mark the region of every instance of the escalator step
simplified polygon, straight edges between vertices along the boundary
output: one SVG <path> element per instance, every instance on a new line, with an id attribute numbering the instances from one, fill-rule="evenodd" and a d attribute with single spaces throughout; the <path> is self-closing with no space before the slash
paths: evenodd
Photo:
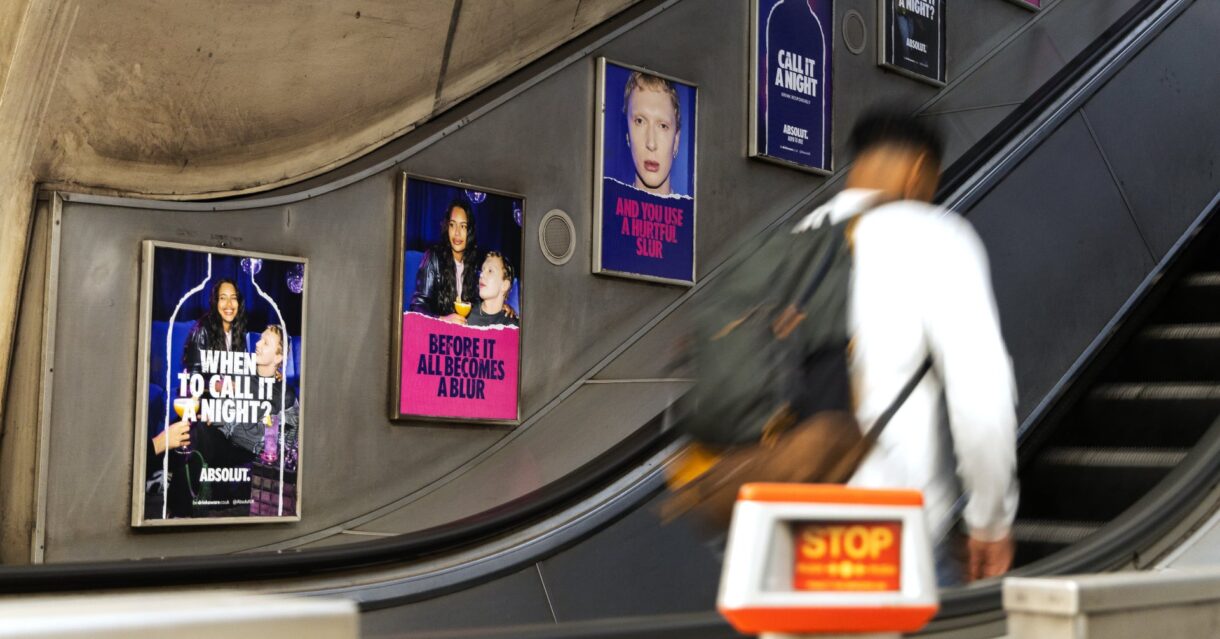
<path id="1" fill-rule="evenodd" d="M 1216 287 L 1220 291 L 1220 272 L 1199 272 L 1183 278 L 1183 285 L 1191 287 Z"/>
<path id="2" fill-rule="evenodd" d="M 1220 340 L 1220 323 L 1193 323 L 1191 324 L 1167 324 L 1153 326 L 1144 330 L 1141 336 L 1147 339 L 1166 340 Z"/>
<path id="3" fill-rule="evenodd" d="M 1117 383 L 1100 385 L 1091 392 L 1091 397 L 1098 399 L 1123 401 L 1140 400 L 1160 401 L 1164 400 L 1179 401 L 1203 400 L 1208 401 L 1220 401 L 1220 384 L 1201 382 L 1156 382 L 1152 383 Z"/>
<path id="4" fill-rule="evenodd" d="M 1074 411 L 1066 428 L 1061 428 L 1057 438 L 1060 443 L 1097 446 L 1164 447 L 1192 447 L 1220 415 L 1220 384 L 1191 383 L 1123 383 L 1098 385 Z"/>
<path id="5" fill-rule="evenodd" d="M 1112 367 L 1109 377 L 1115 380 L 1142 382 L 1220 382 L 1220 323 L 1207 323 L 1154 325 L 1142 331 L 1131 343 L 1124 355 Z"/>
<path id="6" fill-rule="evenodd" d="M 1144 448 L 1052 447 L 1040 453 L 1029 467 L 1023 469 L 1020 477 L 1022 494 L 1018 514 L 1021 519 L 1085 521 L 1104 522 L 1116 517 L 1149 491 L 1186 457 L 1188 449 L 1160 449 Z"/>
<path id="7" fill-rule="evenodd" d="M 1188 451 L 1177 449 L 1103 448 L 1069 447 L 1056 447 L 1045 452 L 1037 459 L 1043 464 L 1101 467 L 1173 468 L 1186 457 Z"/>
<path id="8" fill-rule="evenodd" d="M 1101 528 L 1101 522 L 1090 522 L 1055 520 L 1025 520 L 1019 519 L 1013 524 L 1012 535 L 1016 544 L 1015 565 L 1021 566 L 1045 557 L 1083 539 Z"/>
<path id="9" fill-rule="evenodd" d="M 1095 522 L 1069 521 L 1060 520 L 1017 520 L 1013 525 L 1012 534 L 1015 541 L 1019 543 L 1038 543 L 1067 545 L 1077 542 L 1100 529 L 1102 524 Z"/>
<path id="10" fill-rule="evenodd" d="M 1157 315 L 1167 321 L 1185 322 L 1190 321 L 1220 321 L 1220 272 L 1211 271 L 1196 273 L 1183 278 L 1178 286 L 1163 304 Z"/>

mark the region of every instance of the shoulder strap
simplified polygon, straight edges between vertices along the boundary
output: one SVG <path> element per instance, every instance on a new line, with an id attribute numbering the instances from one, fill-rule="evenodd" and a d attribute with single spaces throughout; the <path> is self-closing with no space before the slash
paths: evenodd
<path id="1" fill-rule="evenodd" d="M 831 235 L 831 244 L 816 267 L 814 276 L 804 290 L 798 297 L 797 308 L 804 308 L 809 302 L 829 272 L 834 259 L 838 253 L 843 239 L 838 233 Z"/>
<path id="2" fill-rule="evenodd" d="M 933 363 L 929 354 L 919 368 L 906 383 L 898 395 L 882 414 L 876 420 L 865 436 L 865 440 L 870 447 L 875 443 L 889 422 L 909 397 L 916 387 L 931 368 Z"/>

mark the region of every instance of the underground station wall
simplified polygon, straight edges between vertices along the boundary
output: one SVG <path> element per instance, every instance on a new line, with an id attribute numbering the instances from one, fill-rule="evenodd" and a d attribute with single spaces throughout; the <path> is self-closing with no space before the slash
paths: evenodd
<path id="1" fill-rule="evenodd" d="M 507 97 L 433 140 L 427 128 L 390 144 L 399 161 L 350 183 L 268 203 L 260 197 L 189 206 L 50 193 L 39 204 L 32 257 L 45 256 L 45 267 L 28 268 L 15 373 L 42 379 L 43 392 L 13 398 L 14 414 L 38 419 L 37 483 L 29 497 L 36 520 L 27 560 L 57 562 L 221 553 L 304 546 L 396 511 L 396 528 L 372 531 L 386 535 L 427 528 L 494 507 L 555 480 L 608 449 L 641 425 L 608 409 L 573 418 L 542 436 L 529 435 L 537 418 L 655 316 L 689 290 L 685 285 L 593 274 L 598 59 L 649 69 L 697 88 L 696 136 L 694 282 L 721 263 L 739 244 L 814 194 L 839 186 L 836 179 L 747 157 L 750 30 L 750 3 L 727 0 L 664 2 L 641 19 L 604 25 L 577 39 L 588 48 L 575 58 L 550 55 L 508 79 L 525 89 L 496 85 L 487 91 Z M 297 257 L 307 260 L 305 275 L 269 296 L 283 301 L 298 287 L 299 325 L 305 331 L 289 372 L 300 396 L 299 520 L 252 524 L 234 521 L 212 526 L 133 526 L 133 466 L 140 464 L 139 403 L 147 395 L 140 363 L 145 246 L 147 241 L 181 245 L 260 254 L 265 271 L 290 280 Z M 515 423 L 479 423 L 394 415 L 398 277 L 404 175 L 438 180 L 472 200 L 517 202 L 520 227 L 497 231 L 500 238 L 518 238 L 519 394 Z M 1040 15 L 1003 0 L 956 2 L 948 21 L 947 88 L 912 80 L 876 65 L 877 2 L 841 0 L 835 3 L 833 46 L 833 169 L 850 160 L 845 138 L 857 114 L 884 99 L 921 107 L 942 125 L 935 101 L 951 94 L 958 79 Z M 567 212 L 573 223 L 571 259 L 558 266 L 545 257 L 539 241 L 539 223 L 552 208 Z M 1025 96 L 1064 59 L 1019 61 Z M 972 89 L 983 106 L 1012 107 L 1009 84 Z M 656 404 L 659 391 L 646 381 L 635 381 L 624 403 Z M 951 157 L 986 131 L 957 126 L 949 131 Z M 502 471 L 497 481 L 462 481 L 467 469 L 488 463 Z M 844 28 L 864 24 L 865 48 L 854 54 L 843 42 Z M 425 499 L 442 484 L 451 486 L 446 500 Z M 459 115 L 441 113 L 437 122 L 457 125 Z M 47 317 L 25 311 L 46 303 Z M 238 274 L 260 269 L 247 261 Z"/>

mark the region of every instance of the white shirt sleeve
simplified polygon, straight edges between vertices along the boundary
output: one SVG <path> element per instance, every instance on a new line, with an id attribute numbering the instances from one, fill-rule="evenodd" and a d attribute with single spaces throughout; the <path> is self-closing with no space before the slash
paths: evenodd
<path id="1" fill-rule="evenodd" d="M 936 246 L 927 246 L 930 281 L 923 314 L 925 331 L 938 375 L 943 383 L 958 472 L 968 496 L 964 516 L 972 537 L 989 542 L 1008 536 L 1017 509 L 1015 384 L 1010 359 L 1004 345 L 992 289 L 985 248 L 970 224 L 953 214 L 947 214 L 938 230 Z"/>

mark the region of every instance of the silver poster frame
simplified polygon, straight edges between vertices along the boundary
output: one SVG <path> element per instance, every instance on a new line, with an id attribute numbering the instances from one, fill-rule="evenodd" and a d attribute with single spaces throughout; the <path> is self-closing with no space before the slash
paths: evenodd
<path id="1" fill-rule="evenodd" d="M 276 254 L 155 240 L 143 240 L 141 254 L 141 268 L 137 376 L 135 399 L 137 421 L 134 428 L 131 526 L 139 528 L 229 525 L 238 524 L 292 523 L 301 521 L 304 492 L 304 470 L 306 466 L 306 404 L 303 391 L 305 387 L 308 368 L 306 356 L 309 278 L 308 258 Z M 150 380 L 150 365 L 154 255 L 158 248 L 299 263 L 304 267 L 305 285 L 301 295 L 302 314 L 300 335 L 296 339 L 300 355 L 299 382 L 302 392 L 299 398 L 297 441 L 298 452 L 295 511 L 293 515 L 273 516 L 155 519 L 144 519 L 146 466 L 148 405 L 147 391 Z M 173 410 L 172 405 L 166 405 L 166 411 Z"/>
<path id="2" fill-rule="evenodd" d="M 406 238 L 407 206 L 407 190 L 411 180 L 415 180 L 480 192 L 520 200 L 522 210 L 522 221 L 519 238 L 523 263 L 525 252 L 525 230 L 528 213 L 527 197 L 518 193 L 471 184 L 463 181 L 439 178 L 401 171 L 399 175 L 394 232 L 394 268 L 391 315 L 391 337 L 389 405 L 389 419 L 394 422 L 405 422 L 423 425 L 436 422 L 473 425 L 502 426 L 518 426 L 521 421 L 522 360 L 527 321 L 522 321 L 519 326 L 517 383 L 515 391 L 516 397 L 516 416 L 511 419 L 494 419 L 436 416 L 402 412 L 399 399 L 402 380 L 402 345 L 403 295 Z M 518 275 L 520 317 L 527 318 L 526 290 L 524 286 L 524 264 L 519 264 Z"/>
<path id="3" fill-rule="evenodd" d="M 747 141 L 747 156 L 761 160 L 819 176 L 831 176 L 834 172 L 834 129 L 837 123 L 833 118 L 837 111 L 834 107 L 834 42 L 838 35 L 838 24 L 832 19 L 826 47 L 826 60 L 823 66 L 831 72 L 830 130 L 821 143 L 826 145 L 826 159 L 829 166 L 825 168 L 806 166 L 801 163 L 766 154 L 760 149 L 761 143 L 758 132 L 759 112 L 759 45 L 763 40 L 762 25 L 759 20 L 759 0 L 750 0 L 749 111 L 749 127 Z M 831 4 L 831 15 L 834 16 L 834 0 L 830 0 Z"/>
<path id="4" fill-rule="evenodd" d="M 833 104 L 834 76 L 833 62 L 835 54 L 834 43 L 837 37 L 838 27 L 837 22 L 832 19 L 828 39 L 827 58 L 823 65 L 831 72 L 830 86 L 832 92 L 829 111 L 829 126 L 823 141 L 827 153 L 828 167 L 824 168 L 812 167 L 766 154 L 760 149 L 761 143 L 758 134 L 758 121 L 761 116 L 759 106 L 759 68 L 758 49 L 762 40 L 761 25 L 759 20 L 760 0 L 751 0 L 750 5 L 748 91 L 748 116 L 747 157 L 757 159 L 819 176 L 829 176 L 833 174 L 836 160 L 834 149 L 833 136 L 836 129 L 836 110 Z M 831 14 L 834 15 L 834 0 L 830 0 L 831 6 Z"/>
<path id="5" fill-rule="evenodd" d="M 695 83 L 649 69 L 612 60 L 603 56 L 596 59 L 596 79 L 593 194 L 593 232 L 591 258 L 591 269 L 593 274 L 692 288 L 697 282 L 698 250 L 698 170 L 699 158 L 698 147 L 701 136 L 698 131 L 699 111 L 699 87 Z M 606 68 L 607 64 L 648 74 L 693 88 L 695 95 L 693 108 L 694 120 L 690 126 L 695 132 L 691 153 L 692 178 L 691 182 L 692 202 L 691 209 L 692 241 L 691 280 L 668 278 L 608 269 L 602 266 L 603 212 L 602 200 L 604 195 L 603 184 L 605 165 L 604 159 L 605 143 L 605 119 L 606 115 L 605 95 Z"/>
<path id="6" fill-rule="evenodd" d="M 894 15 L 895 0 L 878 0 L 878 29 L 877 38 L 878 66 L 896 74 L 936 87 L 944 87 L 948 82 L 948 40 L 946 8 L 947 0 L 931 0 L 938 4 L 937 12 L 941 17 L 938 22 L 939 54 L 940 79 L 928 77 L 895 64 L 897 52 L 891 47 L 891 35 L 896 26 Z"/>

